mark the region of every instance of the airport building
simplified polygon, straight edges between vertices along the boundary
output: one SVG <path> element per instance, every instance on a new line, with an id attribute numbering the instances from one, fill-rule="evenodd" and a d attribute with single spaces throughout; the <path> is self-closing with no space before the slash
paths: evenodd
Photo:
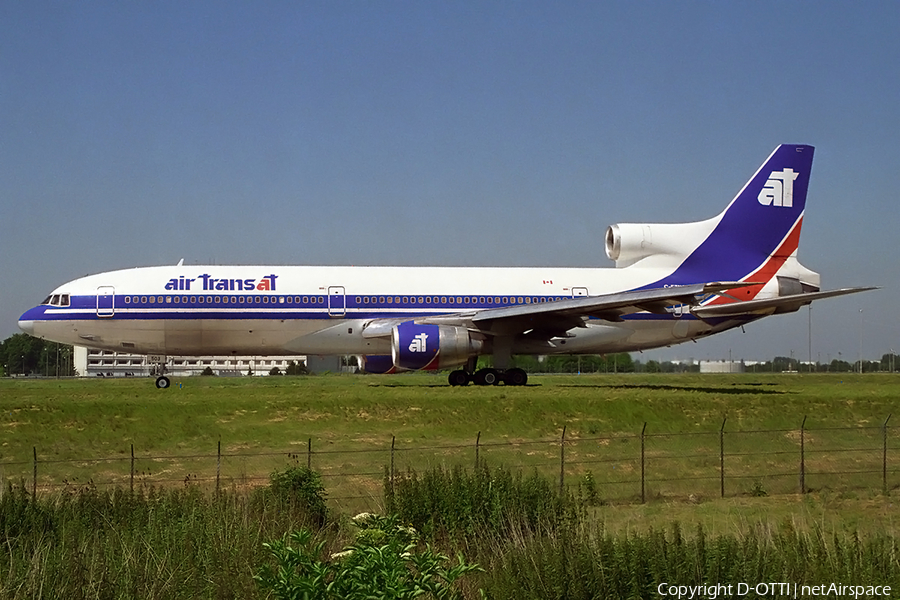
<path id="1" fill-rule="evenodd" d="M 292 361 L 297 364 L 307 364 L 307 356 L 298 355 L 282 357 L 218 356 L 167 357 L 167 374 L 171 376 L 188 376 L 199 375 L 208 367 L 214 374 L 220 376 L 267 376 L 276 366 L 283 374 Z M 79 376 L 123 377 L 127 376 L 142 377 L 150 376 L 155 366 L 146 355 L 133 354 L 96 350 L 74 346 L 74 368 Z M 332 370 L 340 370 L 340 358 L 336 357 L 336 369 L 329 369 L 334 361 L 313 361 L 316 365 L 310 365 L 315 371 Z"/>
<path id="2" fill-rule="evenodd" d="M 745 365 L 743 361 L 719 360 L 721 361 L 700 361 L 700 373 L 745 373 Z"/>

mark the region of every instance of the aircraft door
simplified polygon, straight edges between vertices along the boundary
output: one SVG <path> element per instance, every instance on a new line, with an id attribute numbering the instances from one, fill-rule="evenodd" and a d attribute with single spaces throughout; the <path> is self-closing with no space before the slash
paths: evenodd
<path id="1" fill-rule="evenodd" d="M 328 286 L 328 314 L 332 317 L 343 317 L 346 313 L 346 305 L 345 288 L 342 286 Z"/>
<path id="2" fill-rule="evenodd" d="M 115 313 L 114 303 L 115 293 L 114 287 L 110 286 L 100 286 L 97 290 L 96 313 L 98 317 L 103 318 L 113 317 Z"/>
<path id="3" fill-rule="evenodd" d="M 572 287 L 572 298 L 580 297 L 584 297 L 588 296 L 588 289 L 585 287 Z"/>

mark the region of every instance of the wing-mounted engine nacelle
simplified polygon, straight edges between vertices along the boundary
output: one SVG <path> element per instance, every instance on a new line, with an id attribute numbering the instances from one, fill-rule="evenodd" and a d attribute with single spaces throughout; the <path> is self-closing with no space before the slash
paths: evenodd
<path id="1" fill-rule="evenodd" d="M 392 356 L 388 355 L 363 355 L 359 357 L 360 367 L 363 372 L 371 374 L 391 374 L 396 372 L 397 370 L 393 363 Z"/>
<path id="2" fill-rule="evenodd" d="M 605 236 L 605 248 L 607 256 L 616 262 L 616 268 L 626 267 L 650 257 L 654 257 L 654 266 L 666 266 L 670 263 L 678 264 L 702 243 L 714 228 L 719 219 L 718 217 L 704 221 L 678 224 L 638 224 L 628 223 L 611 225 L 607 228 Z"/>
<path id="3" fill-rule="evenodd" d="M 392 333 L 392 354 L 393 364 L 397 369 L 418 370 L 433 370 L 458 366 L 465 364 L 471 356 L 475 356 L 482 350 L 483 340 L 474 339 L 466 328 L 457 326 L 417 324 L 411 320 L 394 327 Z"/>

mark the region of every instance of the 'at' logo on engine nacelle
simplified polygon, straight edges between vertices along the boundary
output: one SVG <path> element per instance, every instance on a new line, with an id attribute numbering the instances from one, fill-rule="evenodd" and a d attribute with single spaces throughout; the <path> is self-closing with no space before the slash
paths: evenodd
<path id="1" fill-rule="evenodd" d="M 420 333 L 414 337 L 408 347 L 410 352 L 419 353 L 427 351 L 427 339 L 429 336 L 425 333 Z"/>

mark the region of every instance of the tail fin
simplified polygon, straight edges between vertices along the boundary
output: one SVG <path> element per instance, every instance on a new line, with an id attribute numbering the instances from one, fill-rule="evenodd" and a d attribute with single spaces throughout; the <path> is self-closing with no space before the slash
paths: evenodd
<path id="1" fill-rule="evenodd" d="M 813 159 L 814 147 L 806 145 L 779 145 L 721 214 L 714 219 L 716 223 L 710 233 L 672 273 L 657 284 L 684 284 L 708 281 L 769 281 L 789 258 L 796 255 Z"/>

